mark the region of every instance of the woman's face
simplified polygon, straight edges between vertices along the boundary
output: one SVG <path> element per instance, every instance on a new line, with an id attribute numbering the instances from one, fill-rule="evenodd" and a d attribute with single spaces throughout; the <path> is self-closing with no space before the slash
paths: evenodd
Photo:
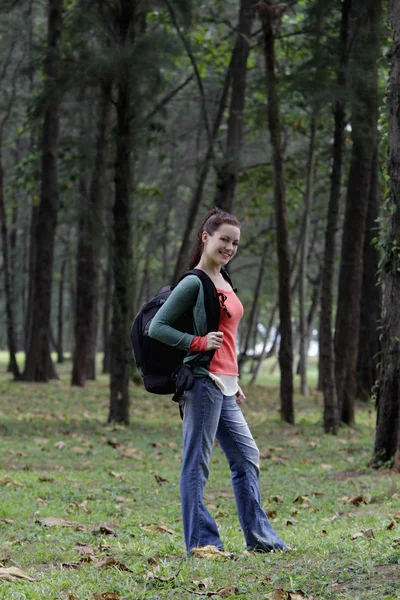
<path id="1" fill-rule="evenodd" d="M 222 224 L 216 232 L 211 235 L 203 231 L 202 238 L 204 245 L 203 254 L 217 264 L 221 266 L 225 265 L 233 258 L 237 251 L 240 238 L 240 230 L 237 226 L 226 224 Z"/>

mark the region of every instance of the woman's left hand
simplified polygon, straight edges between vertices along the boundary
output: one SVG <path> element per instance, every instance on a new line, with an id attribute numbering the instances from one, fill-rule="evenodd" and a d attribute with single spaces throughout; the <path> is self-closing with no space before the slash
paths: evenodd
<path id="1" fill-rule="evenodd" d="M 246 397 L 243 392 L 240 386 L 239 385 L 238 390 L 236 393 L 236 401 L 238 405 L 242 404 L 245 401 Z"/>

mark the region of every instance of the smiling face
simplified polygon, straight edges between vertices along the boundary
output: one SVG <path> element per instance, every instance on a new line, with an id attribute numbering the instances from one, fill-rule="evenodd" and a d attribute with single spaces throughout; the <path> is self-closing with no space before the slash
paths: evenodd
<path id="1" fill-rule="evenodd" d="M 233 257 L 236 253 L 238 248 L 240 237 L 240 229 L 236 226 L 228 224 L 222 224 L 216 232 L 212 235 L 206 232 L 203 232 L 202 239 L 204 246 L 203 253 L 204 257 L 209 259 L 220 266 L 226 265 Z"/>

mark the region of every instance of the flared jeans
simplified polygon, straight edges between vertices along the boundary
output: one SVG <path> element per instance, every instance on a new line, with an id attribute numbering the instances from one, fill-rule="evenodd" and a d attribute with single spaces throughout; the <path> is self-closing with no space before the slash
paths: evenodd
<path id="1" fill-rule="evenodd" d="M 203 490 L 209 476 L 209 464 L 215 439 L 223 450 L 230 466 L 232 481 L 239 519 L 248 549 L 262 551 L 281 550 L 287 547 L 275 532 L 260 504 L 259 480 L 259 451 L 241 410 L 237 404 L 235 396 L 224 396 L 214 382 L 208 377 L 196 378 L 194 387 L 185 393 L 183 405 L 183 459 L 181 472 L 180 487 L 183 524 L 186 547 L 189 554 L 194 547 L 212 545 L 223 550 L 223 545 L 215 521 L 203 504 Z"/>

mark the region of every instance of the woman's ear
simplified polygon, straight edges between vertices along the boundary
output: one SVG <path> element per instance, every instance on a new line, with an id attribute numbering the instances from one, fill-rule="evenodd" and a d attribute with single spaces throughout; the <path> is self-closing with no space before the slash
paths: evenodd
<path id="1" fill-rule="evenodd" d="M 203 231 L 201 237 L 203 244 L 206 242 L 209 236 L 209 234 L 205 231 Z"/>

